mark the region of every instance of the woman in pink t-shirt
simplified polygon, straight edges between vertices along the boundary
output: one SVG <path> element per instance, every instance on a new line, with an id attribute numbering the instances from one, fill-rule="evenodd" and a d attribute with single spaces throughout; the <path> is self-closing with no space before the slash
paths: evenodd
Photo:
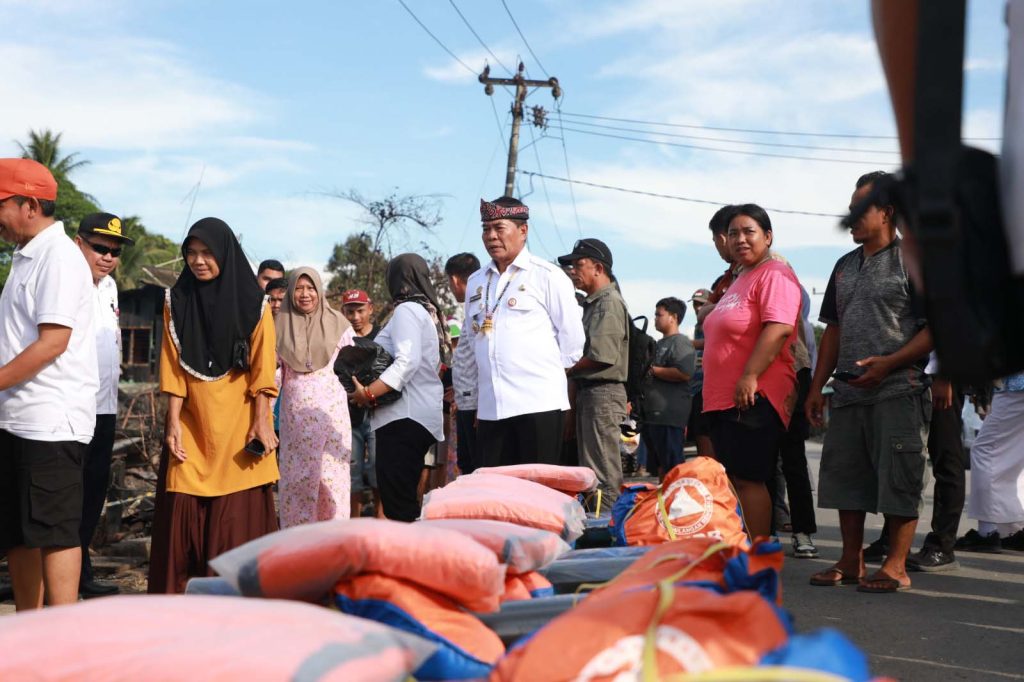
<path id="1" fill-rule="evenodd" d="M 742 271 L 705 320 L 704 381 L 703 390 L 704 410 L 711 424 L 711 436 L 717 458 L 721 461 L 738 493 L 748 531 L 753 538 L 770 534 L 771 502 L 766 483 L 775 476 L 780 441 L 788 426 L 796 396 L 796 379 L 790 347 L 801 302 L 799 283 L 789 266 L 771 258 L 772 226 L 766 211 L 755 204 L 737 205 L 728 226 L 727 243 L 734 262 Z"/>

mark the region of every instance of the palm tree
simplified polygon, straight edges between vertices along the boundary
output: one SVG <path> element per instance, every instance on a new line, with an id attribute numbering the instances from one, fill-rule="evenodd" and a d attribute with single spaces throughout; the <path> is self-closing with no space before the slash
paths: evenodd
<path id="1" fill-rule="evenodd" d="M 23 158 L 34 160 L 46 166 L 57 177 L 67 177 L 74 170 L 88 164 L 88 160 L 76 159 L 79 154 L 73 153 L 66 156 L 61 155 L 60 144 L 63 133 L 54 133 L 48 129 L 37 132 L 31 129 L 28 134 L 29 140 L 27 145 L 20 142 L 16 142 L 21 150 Z"/>
<path id="2" fill-rule="evenodd" d="M 149 233 L 137 216 L 127 216 L 122 221 L 123 233 L 134 240 L 134 245 L 124 249 L 117 269 L 114 274 L 119 287 L 124 290 L 136 288 L 141 285 L 142 267 L 171 262 L 179 255 L 178 246 L 173 242 L 159 234 Z"/>

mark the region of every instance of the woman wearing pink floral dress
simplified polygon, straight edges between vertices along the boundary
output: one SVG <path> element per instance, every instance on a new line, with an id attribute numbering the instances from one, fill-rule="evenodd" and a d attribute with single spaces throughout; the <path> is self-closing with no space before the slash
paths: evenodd
<path id="1" fill-rule="evenodd" d="M 346 393 L 332 370 L 340 347 L 352 344 L 353 332 L 343 315 L 326 304 L 320 277 L 311 267 L 297 268 L 290 276 L 288 293 L 275 320 L 277 327 L 277 350 L 281 363 L 280 456 L 279 509 L 282 528 L 319 521 L 350 517 L 350 481 L 351 429 Z"/>

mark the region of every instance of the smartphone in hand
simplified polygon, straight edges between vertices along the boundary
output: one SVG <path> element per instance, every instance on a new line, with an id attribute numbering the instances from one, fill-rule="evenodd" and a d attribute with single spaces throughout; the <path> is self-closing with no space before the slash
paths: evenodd
<path id="1" fill-rule="evenodd" d="M 264 456 L 267 453 L 264 445 L 258 438 L 254 438 L 244 447 L 245 451 L 255 456 L 260 457 Z"/>
<path id="2" fill-rule="evenodd" d="M 846 371 L 841 371 L 839 372 L 835 372 L 833 376 L 836 380 L 847 382 L 860 377 L 861 375 L 852 372 Z"/>

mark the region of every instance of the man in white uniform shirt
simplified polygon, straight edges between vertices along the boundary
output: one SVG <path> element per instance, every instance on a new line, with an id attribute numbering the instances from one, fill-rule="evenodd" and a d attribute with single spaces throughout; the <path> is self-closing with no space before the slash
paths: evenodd
<path id="1" fill-rule="evenodd" d="M 584 340 L 581 309 L 576 301 L 571 281 L 558 266 L 533 256 L 527 248 L 529 208 L 515 198 L 503 197 L 491 202 L 481 201 L 483 243 L 492 260 L 470 277 L 467 284 L 464 331 L 460 344 L 472 345 L 479 383 L 477 403 L 479 466 L 490 466 L 535 462 L 560 464 L 564 414 L 569 408 L 565 370 L 573 366 L 583 353 Z"/>
<path id="2" fill-rule="evenodd" d="M 41 608 L 44 602 L 55 605 L 77 602 L 81 556 L 82 462 L 95 427 L 98 375 L 91 274 L 81 252 L 66 235 L 62 223 L 54 219 L 57 184 L 47 168 L 28 159 L 0 159 L 0 238 L 15 244 L 10 273 L 0 296 L 0 551 L 6 550 L 17 610 Z"/>
<path id="3" fill-rule="evenodd" d="M 118 593 L 117 585 L 97 582 L 93 576 L 89 548 L 103 509 L 109 485 L 112 451 L 114 442 L 121 357 L 121 340 L 117 286 L 111 274 L 118 265 L 122 249 L 135 243 L 123 233 L 121 219 L 109 213 L 97 213 L 87 216 L 81 221 L 75 241 L 84 256 L 92 274 L 96 339 L 100 387 L 97 395 L 96 424 L 92 441 L 86 453 L 83 468 L 83 506 L 80 533 L 82 549 L 82 563 L 79 592 L 84 599 Z"/>

